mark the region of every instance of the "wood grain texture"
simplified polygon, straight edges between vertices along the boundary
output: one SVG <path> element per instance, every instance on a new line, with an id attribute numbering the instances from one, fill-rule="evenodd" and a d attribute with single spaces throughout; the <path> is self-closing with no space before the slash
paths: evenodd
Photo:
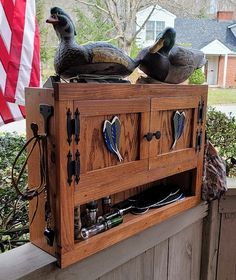
<path id="1" fill-rule="evenodd" d="M 153 258 L 154 250 L 153 248 L 146 251 L 140 255 L 130 260 L 126 263 L 118 267 L 112 271 L 104 275 L 97 280 L 112 280 L 110 279 L 117 280 L 129 279 L 142 280 L 153 280 L 153 269 L 154 267 L 153 262 Z"/>
<path id="2" fill-rule="evenodd" d="M 186 97 L 186 95 L 184 98 L 174 97 L 168 97 L 164 98 L 158 97 L 160 98 L 152 98 L 151 105 L 151 111 L 174 110 L 181 110 L 181 111 L 186 109 L 197 108 L 200 98 L 199 96 Z"/>
<path id="3" fill-rule="evenodd" d="M 236 222 L 236 214 L 235 207 L 231 207 L 233 208 L 227 213 L 225 211 L 221 215 L 220 237 L 217 266 L 217 280 L 235 280 L 236 278 Z M 234 198 L 234 206 L 236 202 L 236 196 L 232 196 L 231 199 Z M 229 208 L 232 203 L 229 203 L 227 208 L 225 210 Z"/>
<path id="4" fill-rule="evenodd" d="M 170 152 L 174 142 L 173 121 L 174 114 L 178 110 L 185 113 L 185 123 L 184 127 L 183 134 L 179 139 L 174 149 L 177 150 L 193 147 L 193 138 L 196 138 L 196 126 L 193 125 L 197 122 L 197 116 L 196 114 L 200 97 L 195 97 L 185 97 L 184 99 L 176 98 L 151 98 L 151 121 L 150 128 L 151 132 L 161 131 L 161 135 L 160 139 L 156 139 L 152 140 L 157 144 L 152 144 L 150 152 L 151 156 L 157 154 Z"/>
<path id="5" fill-rule="evenodd" d="M 219 202 L 219 213 L 236 213 L 236 196 L 225 196 L 227 195 L 223 196 Z"/>
<path id="6" fill-rule="evenodd" d="M 187 161 L 191 166 L 195 166 L 196 168 L 197 162 L 197 155 L 194 148 L 187 148 L 187 149 L 183 149 L 178 151 L 174 151 L 169 153 L 165 153 L 157 156 L 155 157 L 150 157 L 150 161 L 149 165 L 150 169 L 159 168 L 163 168 L 161 169 L 167 168 L 171 165 L 173 165 L 180 168 L 183 163 Z M 190 163 L 193 162 L 193 164 Z"/>
<path id="7" fill-rule="evenodd" d="M 168 265 L 169 245 L 169 241 L 168 239 L 155 246 L 154 251 L 154 262 L 153 260 L 154 268 L 154 275 L 153 280 L 157 280 L 161 279 L 162 280 L 168 280 Z"/>
<path id="8" fill-rule="evenodd" d="M 150 109 L 150 100 L 146 98 L 134 98 L 132 99 L 128 99 L 106 100 L 99 100 L 81 101 L 77 101 L 76 100 L 75 105 L 79 110 L 81 115 L 84 116 L 95 116 L 104 115 L 104 113 L 107 115 L 121 114 L 144 112 L 148 112 Z"/>
<path id="9" fill-rule="evenodd" d="M 127 162 L 135 161 L 140 159 L 139 131 L 140 127 L 140 114 L 123 114 L 121 115 L 117 115 L 121 123 L 121 131 L 119 147 L 119 151 L 123 158 L 123 162 L 119 162 L 118 157 L 110 152 L 107 148 L 104 141 L 104 137 L 102 132 L 103 128 L 103 124 L 105 120 L 111 121 L 114 117 L 111 115 L 94 117 L 82 118 L 83 125 L 83 129 L 85 129 L 86 133 L 85 137 L 80 139 L 80 146 L 84 147 L 80 152 L 84 155 L 80 155 L 87 160 L 83 161 L 81 160 L 82 163 L 86 162 L 85 172 L 87 172 L 112 166 L 117 165 L 121 165 Z"/>
<path id="10" fill-rule="evenodd" d="M 27 139 L 31 138 L 33 135 L 32 131 L 30 127 L 31 123 L 36 123 L 39 129 L 38 134 L 44 134 L 44 123 L 42 115 L 40 113 L 39 104 L 46 104 L 54 106 L 54 101 L 53 90 L 45 89 L 34 89 L 33 95 L 30 89 L 26 89 L 26 93 L 25 97 L 26 103 L 26 127 Z M 45 218 L 45 193 L 43 192 L 38 198 L 38 208 L 37 205 L 37 197 L 30 201 L 29 206 L 29 220 L 32 221 L 32 218 L 36 210 L 35 218 L 30 226 L 30 239 L 32 243 L 53 255 L 55 255 L 55 247 L 49 247 L 43 234 L 46 226 L 44 216 Z M 49 173 L 49 185 L 51 198 L 51 202 L 57 191 L 56 189 L 55 176 L 51 175 L 56 171 L 56 166 L 50 160 L 50 154 L 54 151 L 55 131 L 55 125 L 54 118 L 50 118 L 49 122 L 49 126 L 50 136 L 48 140 L 48 157 L 49 155 L 48 164 L 49 170 L 54 171 Z M 27 167 L 28 167 L 28 187 L 33 188 L 40 185 L 40 159 L 39 150 L 40 149 L 36 148 L 29 159 Z M 55 204 L 52 204 L 52 210 L 54 220 L 56 217 L 56 211 Z"/>
<path id="11" fill-rule="evenodd" d="M 58 195 L 56 201 L 58 218 L 57 220 L 58 226 L 57 239 L 58 237 L 57 244 L 59 249 L 58 254 L 62 255 L 66 252 L 73 250 L 74 246 L 74 187 L 75 183 L 73 179 L 71 185 L 68 184 L 67 161 L 67 157 L 70 150 L 72 155 L 72 159 L 75 159 L 75 155 L 74 142 L 70 145 L 68 144 L 67 139 L 67 112 L 69 108 L 71 112 L 74 112 L 73 102 L 69 101 L 64 101 L 56 104 L 55 112 L 57 112 L 56 133 L 57 143 L 56 148 L 56 152 L 58 164 L 57 172 L 56 174 L 58 186 Z"/>
<path id="12" fill-rule="evenodd" d="M 202 249 L 201 270 L 201 279 L 204 280 L 216 280 L 217 264 L 218 254 L 219 250 L 220 226 L 220 214 L 218 213 L 219 201 L 215 200 L 216 201 L 212 201 L 209 205 L 209 211 L 208 216 L 204 218 L 203 222 L 202 243 Z"/>
<path id="13" fill-rule="evenodd" d="M 207 93 L 208 88 L 207 86 L 175 85 L 166 84 L 156 85 L 145 85 L 109 84 L 76 84 L 55 83 L 55 96 L 56 100 L 80 100 L 119 99 L 126 99 L 138 97 L 140 98 L 145 97 L 176 97 L 177 95 L 181 97 L 192 96 L 200 96 Z"/>
<path id="14" fill-rule="evenodd" d="M 148 180 L 148 159 L 144 160 L 136 161 L 124 164 L 117 166 L 108 167 L 101 170 L 96 170 L 85 175 L 81 174 L 80 184 L 76 188 L 74 196 L 74 204 L 83 204 L 92 200 L 100 198 L 104 196 L 126 190 L 133 187 L 137 186 L 141 184 L 145 184 Z"/>
<path id="15" fill-rule="evenodd" d="M 201 221 L 192 226 L 187 228 L 182 232 L 170 238 L 169 243 L 168 271 L 168 279 L 171 280 L 181 279 L 186 280 L 195 280 L 200 279 L 200 269 L 201 247 L 202 225 Z"/>

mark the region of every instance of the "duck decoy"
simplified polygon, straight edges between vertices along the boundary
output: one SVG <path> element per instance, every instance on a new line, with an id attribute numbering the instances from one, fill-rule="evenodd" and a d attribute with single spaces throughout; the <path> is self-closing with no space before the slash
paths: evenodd
<path id="1" fill-rule="evenodd" d="M 188 79 L 191 74 L 198 68 L 201 68 L 206 62 L 203 52 L 193 49 L 189 49 L 175 45 L 176 31 L 172 28 L 168 27 L 162 32 L 158 34 L 155 42 L 153 46 L 144 48 L 145 49 L 141 50 L 136 59 L 140 63 L 139 68 L 148 76 L 152 78 L 161 82 L 175 84 L 181 83 Z"/>
<path id="2" fill-rule="evenodd" d="M 76 33 L 74 24 L 70 16 L 61 9 L 62 8 L 54 7 L 50 9 L 50 16 L 45 22 L 52 24 L 59 39 L 59 45 L 54 58 L 54 67 L 57 74 L 62 78 L 69 79 L 83 75 L 91 77 L 100 76 L 110 76 L 125 77 L 132 73 L 134 69 L 138 66 L 137 62 L 133 60 L 120 49 L 112 44 L 100 41 L 83 45 L 79 45 L 75 40 Z"/>

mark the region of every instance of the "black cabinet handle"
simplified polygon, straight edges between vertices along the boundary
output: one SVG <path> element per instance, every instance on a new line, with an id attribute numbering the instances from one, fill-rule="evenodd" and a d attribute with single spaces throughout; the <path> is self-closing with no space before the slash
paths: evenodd
<path id="1" fill-rule="evenodd" d="M 151 141 L 153 137 L 153 133 L 149 132 L 145 135 L 144 136 L 149 143 Z"/>
<path id="2" fill-rule="evenodd" d="M 159 131 L 154 132 L 156 133 L 149 132 L 145 135 L 144 136 L 149 143 L 152 139 L 154 136 L 156 139 L 160 139 L 161 135 L 161 132 Z"/>
<path id="3" fill-rule="evenodd" d="M 156 131 L 154 134 L 154 135 L 156 139 L 160 139 L 161 137 L 161 132 L 160 131 Z"/>
<path id="4" fill-rule="evenodd" d="M 67 141 L 69 144 L 69 145 L 71 144 L 73 131 L 72 124 L 72 114 L 70 110 L 71 109 L 68 109 L 66 114 L 67 116 Z"/>

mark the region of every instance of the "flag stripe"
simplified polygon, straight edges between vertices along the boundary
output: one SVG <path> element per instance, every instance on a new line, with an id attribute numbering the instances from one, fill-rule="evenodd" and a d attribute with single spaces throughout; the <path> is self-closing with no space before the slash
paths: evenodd
<path id="1" fill-rule="evenodd" d="M 38 28 L 36 18 L 35 1 L 31 0 L 0 0 L 0 125 L 24 118 L 26 113 L 25 107 L 19 104 L 24 104 L 24 89 L 28 86 L 40 86 L 40 72 L 39 39 Z"/>
<path id="2" fill-rule="evenodd" d="M 4 122 L 4 123 L 8 123 L 13 121 L 14 119 L 11 112 L 5 99 L 2 93 L 1 88 L 0 91 L 0 114 Z"/>
<path id="3" fill-rule="evenodd" d="M 24 34 L 22 43 L 22 47 L 20 65 L 18 76 L 18 79 L 15 92 L 15 102 L 21 105 L 24 105 L 24 90 L 25 86 L 29 86 L 30 82 L 32 67 L 32 63 L 34 51 L 35 26 L 35 24 L 32 24 L 32 19 L 33 19 L 35 23 L 35 6 L 30 3 L 32 1 L 27 1 L 26 9 L 25 13 L 26 11 L 27 16 L 25 17 Z"/>
<path id="4" fill-rule="evenodd" d="M 30 79 L 30 83 L 29 85 L 33 87 L 35 86 L 39 86 L 40 76 L 40 66 L 39 68 L 40 62 L 40 47 L 39 32 L 36 17 L 35 19 L 35 27 L 36 25 L 34 40 L 34 51 L 33 58 L 31 75 Z"/>
<path id="5" fill-rule="evenodd" d="M 17 104 L 8 102 L 7 104 L 9 108 L 14 119 L 14 121 L 21 120 L 22 118 L 21 110 L 20 109 L 18 105 Z"/>
<path id="6" fill-rule="evenodd" d="M 12 37 L 12 41 L 10 55 L 10 59 L 8 67 L 7 79 L 6 84 L 5 93 L 4 95 L 7 101 L 11 102 L 15 102 L 15 92 L 17 84 L 20 64 L 22 46 L 24 31 L 25 16 L 26 6 L 26 1 L 21 1 L 17 0 L 15 4 L 15 10 L 14 17 L 12 25 L 13 25 L 12 32 L 13 32 Z"/>
<path id="7" fill-rule="evenodd" d="M 19 104 L 19 108 L 23 117 L 27 116 L 26 115 L 26 113 L 25 106 L 20 106 Z"/>
<path id="8" fill-rule="evenodd" d="M 0 60 L 0 74 L 1 72 L 0 79 L 0 88 L 2 91 L 3 93 L 5 89 L 6 78 L 7 74 L 6 76 L 6 72 Z"/>
<path id="9" fill-rule="evenodd" d="M 5 70 L 6 71 L 7 71 L 7 67 L 9 60 L 9 54 L 5 45 L 4 40 L 3 42 L 2 37 L 0 34 L 0 54 L 1 62 Z"/>
<path id="10" fill-rule="evenodd" d="M 5 46 L 7 49 L 8 53 L 10 52 L 11 42 L 11 38 L 12 34 L 8 19 L 7 20 L 6 14 L 0 1 L 0 14 L 1 16 L 0 21 L 2 28 L 0 30 L 0 35 L 1 35 L 4 42 Z"/>
<path id="11" fill-rule="evenodd" d="M 8 22 L 11 27 L 13 19 L 14 12 L 14 8 L 15 2 L 14 4 L 12 0 L 6 0 L 2 2 L 3 6 Z"/>

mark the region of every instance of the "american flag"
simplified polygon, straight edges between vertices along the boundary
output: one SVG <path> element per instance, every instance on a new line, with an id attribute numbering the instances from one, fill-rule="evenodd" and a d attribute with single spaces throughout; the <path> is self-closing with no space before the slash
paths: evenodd
<path id="1" fill-rule="evenodd" d="M 36 12 L 35 1 L 31 0 L 0 0 L 0 125 L 25 118 L 24 95 L 24 88 L 30 86 L 39 86 L 40 82 L 40 67 L 39 44 L 39 35 L 36 17 Z"/>

